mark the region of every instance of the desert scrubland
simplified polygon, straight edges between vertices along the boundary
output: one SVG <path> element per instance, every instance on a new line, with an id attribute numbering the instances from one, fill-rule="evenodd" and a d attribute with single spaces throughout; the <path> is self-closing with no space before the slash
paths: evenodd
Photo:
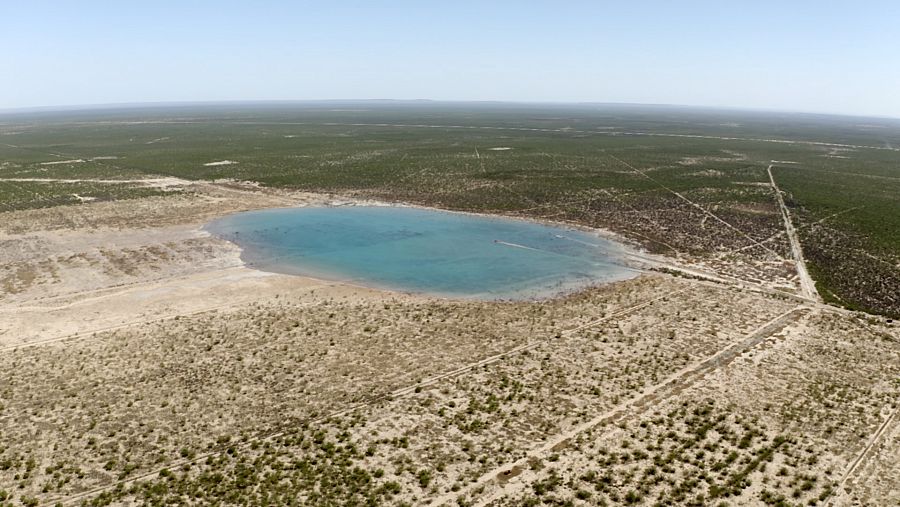
<path id="1" fill-rule="evenodd" d="M 896 505 L 900 498 L 900 328 L 897 323 L 896 195 L 898 152 L 880 149 L 865 132 L 828 124 L 770 134 L 764 121 L 750 117 L 736 133 L 705 121 L 647 123 L 642 116 L 579 116 L 572 111 L 482 112 L 467 116 L 445 111 L 381 111 L 376 115 L 305 111 L 292 118 L 269 112 L 222 118 L 195 113 L 181 124 L 170 117 L 41 120 L 4 119 L 0 135 L 0 505 Z M 247 209 L 376 202 L 499 214 L 596 228 L 641 252 L 633 260 L 643 273 L 633 279 L 538 301 L 473 301 L 383 291 L 333 281 L 263 272 L 241 263 L 240 249 L 202 229 L 212 219 Z M 812 291 L 802 283 L 801 262 L 815 282 Z"/>

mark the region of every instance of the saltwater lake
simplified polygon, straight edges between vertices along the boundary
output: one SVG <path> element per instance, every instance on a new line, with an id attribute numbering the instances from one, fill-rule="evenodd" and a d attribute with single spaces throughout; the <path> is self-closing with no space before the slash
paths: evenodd
<path id="1" fill-rule="evenodd" d="M 637 275 L 622 263 L 624 247 L 589 232 L 513 219 L 403 207 L 342 206 L 276 209 L 239 213 L 219 219 L 207 225 L 206 229 L 215 235 L 233 242 L 242 247 L 242 260 L 255 269 L 341 281 L 378 288 L 451 297 L 485 299 L 522 299 L 541 298 L 599 283 L 622 280 Z"/>

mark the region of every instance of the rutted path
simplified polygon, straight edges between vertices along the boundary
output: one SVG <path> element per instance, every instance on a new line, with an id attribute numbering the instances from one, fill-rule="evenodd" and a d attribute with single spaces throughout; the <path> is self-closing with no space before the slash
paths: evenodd
<path id="1" fill-rule="evenodd" d="M 49 183 L 85 183 L 108 184 L 124 184 L 129 183 L 134 184 L 138 184 L 151 187 L 158 187 L 183 186 L 191 184 L 195 182 L 174 177 L 165 177 L 161 178 L 123 179 L 87 179 L 73 178 L 69 179 L 55 178 L 0 178 L 0 182 L 26 182 Z"/>
<path id="2" fill-rule="evenodd" d="M 804 224 L 799 227 L 800 229 L 807 228 L 817 225 L 819 225 L 833 218 L 862 208 L 862 206 L 855 206 L 828 215 L 816 221 L 816 222 Z M 719 259 L 720 258 L 749 249 L 754 247 L 756 245 L 747 245 L 749 246 L 741 247 L 718 255 Z M 787 231 L 781 231 L 760 242 L 764 244 L 779 238 L 785 235 Z"/>
<path id="3" fill-rule="evenodd" d="M 749 334 L 744 339 L 725 348 L 708 358 L 692 365 L 668 378 L 663 382 L 644 390 L 642 394 L 570 430 L 552 437 L 539 447 L 533 449 L 517 461 L 502 466 L 484 474 L 477 480 L 461 490 L 443 495 L 432 501 L 431 505 L 451 505 L 459 497 L 496 481 L 505 481 L 521 474 L 528 469 L 528 461 L 565 448 L 574 437 L 601 424 L 619 420 L 644 412 L 660 401 L 689 387 L 709 372 L 727 364 L 748 350 L 753 348 L 773 334 L 779 332 L 809 312 L 808 308 L 800 306 L 786 312 L 768 322 Z M 506 482 L 504 486 L 478 502 L 477 505 L 484 505 L 502 495 L 515 492 L 525 486 L 524 481 Z"/>
<path id="4" fill-rule="evenodd" d="M 808 272 L 804 259 L 801 245 L 797 234 L 792 222 L 789 210 L 786 206 L 783 197 L 783 193 L 776 184 L 772 171 L 773 165 L 769 164 L 767 171 L 771 185 L 775 192 L 781 211 L 784 221 L 786 233 L 790 241 L 792 253 L 796 264 L 796 269 L 799 277 L 800 287 L 803 294 L 807 297 L 820 301 L 821 299 L 816 289 L 815 284 Z"/>
<path id="5" fill-rule="evenodd" d="M 848 468 L 843 475 L 837 486 L 832 490 L 832 494 L 824 505 L 830 506 L 835 504 L 835 495 L 840 495 L 846 484 L 858 471 L 860 466 L 871 453 L 887 429 L 895 419 L 900 412 L 900 408 L 893 410 L 890 414 L 879 427 L 870 439 L 868 443 Z"/>
<path id="6" fill-rule="evenodd" d="M 758 246 L 766 250 L 778 258 L 782 258 L 781 255 L 762 243 L 710 211 L 704 207 L 671 188 L 668 187 L 650 176 L 645 172 L 615 156 L 610 155 L 608 156 L 640 175 L 648 179 L 667 191 L 686 202 L 706 215 L 721 223 L 741 236 L 750 241 L 753 246 Z"/>
<path id="7" fill-rule="evenodd" d="M 807 140 L 796 140 L 761 138 L 717 136 L 697 134 L 685 134 L 658 132 L 626 131 L 583 130 L 568 128 L 540 128 L 507 126 L 463 125 L 409 124 L 384 123 L 296 122 L 248 121 L 238 120 L 227 122 L 222 121 L 176 120 L 157 120 L 153 121 L 112 121 L 90 122 L 73 122 L 77 124 L 94 125 L 100 124 L 123 125 L 156 124 L 219 124 L 228 123 L 238 125 L 294 125 L 372 127 L 432 128 L 480 130 L 518 131 L 575 134 L 584 134 L 628 137 L 635 136 L 680 138 L 772 143 L 779 144 L 818 146 L 857 149 L 865 149 L 900 152 L 900 148 L 896 148 L 892 146 L 882 146 L 860 145 Z"/>
<path id="8" fill-rule="evenodd" d="M 354 411 L 379 402 L 400 398 L 417 392 L 422 388 L 432 385 L 444 380 L 454 378 L 474 370 L 535 348 L 547 340 L 534 340 L 527 343 L 438 375 L 422 380 L 415 384 L 399 388 L 387 393 L 374 395 L 368 399 L 314 418 L 306 422 L 313 423 L 320 422 L 352 413 Z M 161 470 L 174 468 L 189 464 L 201 463 L 210 457 L 218 456 L 226 452 L 226 448 L 222 447 L 200 454 L 192 458 L 182 458 L 169 462 L 164 466 L 129 478 L 64 497 L 58 497 L 41 503 L 46 506 L 54 505 L 76 505 L 106 491 L 118 488 L 124 488 L 145 480 L 156 478 Z M 649 306 L 658 301 L 676 296 L 691 289 L 685 288 L 680 290 L 637 303 L 614 312 L 604 317 L 561 331 L 561 334 L 566 335 L 597 326 L 611 320 L 634 312 Z M 249 439 L 234 447 L 245 448 L 261 442 L 269 441 L 283 435 L 284 431 L 272 431 Z"/>

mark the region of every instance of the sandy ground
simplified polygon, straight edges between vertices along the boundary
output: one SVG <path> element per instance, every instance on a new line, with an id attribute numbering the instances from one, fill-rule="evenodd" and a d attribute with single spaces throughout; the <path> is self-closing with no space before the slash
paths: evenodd
<path id="1" fill-rule="evenodd" d="M 361 451 L 353 463 L 393 493 L 374 492 L 386 504 L 522 505 L 533 500 L 580 505 L 728 500 L 731 505 L 756 505 L 763 498 L 815 505 L 895 505 L 897 497 L 900 331 L 893 325 L 824 306 L 798 292 L 732 277 L 708 259 L 691 262 L 633 253 L 633 261 L 662 271 L 555 300 L 511 303 L 464 302 L 393 293 L 312 279 L 260 272 L 241 265 L 238 248 L 201 230 L 210 219 L 241 210 L 345 202 L 330 196 L 275 191 L 233 181 L 181 183 L 184 193 L 120 202 L 103 202 L 0 214 L 0 351 L 0 473 L 0 485 L 49 505 L 75 505 L 98 494 L 117 494 L 114 506 L 142 503 L 125 488 L 163 479 L 174 469 L 186 484 L 208 472 L 246 474 L 235 463 L 289 460 L 268 471 L 298 470 L 290 460 L 310 457 L 319 466 L 350 447 Z M 313 468 L 319 489 L 357 472 Z"/>
<path id="2" fill-rule="evenodd" d="M 0 231 L 0 314 L 0 348 L 50 342 L 91 333 L 242 304 L 279 293 L 306 292 L 335 285 L 318 280 L 262 272 L 244 267 L 237 246 L 213 237 L 201 228 L 211 218 L 235 211 L 275 205 L 305 205 L 326 200 L 325 196 L 265 194 L 237 187 L 207 185 L 199 189 L 205 193 L 199 200 L 170 197 L 120 203 L 95 203 L 8 214 Z M 189 182 L 162 179 L 146 182 L 151 185 L 184 185 Z"/>

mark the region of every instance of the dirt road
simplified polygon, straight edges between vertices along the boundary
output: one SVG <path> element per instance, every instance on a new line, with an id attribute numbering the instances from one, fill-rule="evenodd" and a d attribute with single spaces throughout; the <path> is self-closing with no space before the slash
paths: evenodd
<path id="1" fill-rule="evenodd" d="M 820 301 L 822 301 L 816 289 L 815 284 L 808 272 L 803 255 L 802 248 L 796 231 L 793 225 L 789 210 L 785 204 L 783 197 L 783 193 L 776 184 L 772 171 L 773 165 L 769 165 L 767 170 L 771 185 L 775 192 L 782 214 L 784 220 L 786 233 L 789 239 L 799 278 L 800 287 L 804 296 Z"/>
<path id="2" fill-rule="evenodd" d="M 461 490 L 448 493 L 433 500 L 430 505 L 452 505 L 457 498 L 502 479 L 503 486 L 479 501 L 477 505 L 484 505 L 506 494 L 512 493 L 524 487 L 526 482 L 508 480 L 515 477 L 527 475 L 529 461 L 566 447 L 570 441 L 578 435 L 603 423 L 617 420 L 643 412 L 672 394 L 690 386 L 709 372 L 729 363 L 737 357 L 782 330 L 808 313 L 809 309 L 802 307 L 796 307 L 767 322 L 738 342 L 726 347 L 715 354 L 688 367 L 610 411 L 600 415 L 570 430 L 553 437 L 518 460 L 490 471 Z"/>

